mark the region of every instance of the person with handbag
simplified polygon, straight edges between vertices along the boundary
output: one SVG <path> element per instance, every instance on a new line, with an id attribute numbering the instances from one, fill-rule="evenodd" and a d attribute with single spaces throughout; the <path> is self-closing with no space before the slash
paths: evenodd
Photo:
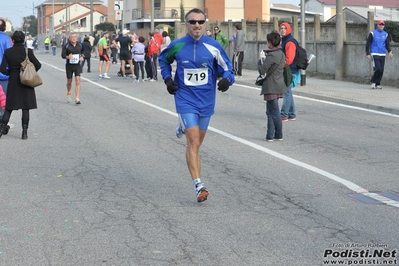
<path id="1" fill-rule="evenodd" d="M 281 38 L 279 33 L 274 31 L 267 35 L 267 40 L 268 50 L 266 50 L 266 56 L 263 62 L 259 60 L 258 68 L 260 75 L 266 75 L 266 77 L 263 81 L 262 85 L 261 94 L 266 102 L 267 128 L 266 141 L 270 142 L 274 140 L 283 140 L 283 136 L 282 123 L 278 101 L 279 98 L 283 98 L 283 94 L 286 92 L 287 88 L 284 81 L 283 72 L 284 72 L 285 56 L 280 45 Z"/>
<path id="2" fill-rule="evenodd" d="M 22 84 L 20 78 L 21 63 L 25 61 L 26 53 L 31 63 L 32 62 L 34 65 L 37 72 L 41 68 L 41 64 L 35 56 L 33 50 L 24 48 L 25 34 L 21 31 L 15 31 L 11 38 L 14 45 L 5 51 L 3 59 L 0 66 L 0 72 L 9 76 L 9 82 L 6 96 L 7 98 L 5 111 L 1 122 L 0 123 L 0 137 L 1 137 L 9 121 L 12 111 L 22 109 L 22 139 L 28 139 L 27 131 L 29 123 L 29 110 L 37 108 L 35 89 L 32 87 Z"/>

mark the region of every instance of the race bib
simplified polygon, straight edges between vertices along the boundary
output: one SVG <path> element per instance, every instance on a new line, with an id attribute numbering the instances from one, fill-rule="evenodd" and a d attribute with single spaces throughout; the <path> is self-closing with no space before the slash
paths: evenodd
<path id="1" fill-rule="evenodd" d="M 203 85 L 208 83 L 208 69 L 206 68 L 201 68 L 199 69 L 184 69 L 184 84 L 188 86 L 196 86 Z"/>
<path id="2" fill-rule="evenodd" d="M 73 55 L 72 59 L 69 59 L 69 63 L 72 64 L 78 64 L 79 62 L 80 55 L 78 54 L 73 54 L 72 57 Z"/>

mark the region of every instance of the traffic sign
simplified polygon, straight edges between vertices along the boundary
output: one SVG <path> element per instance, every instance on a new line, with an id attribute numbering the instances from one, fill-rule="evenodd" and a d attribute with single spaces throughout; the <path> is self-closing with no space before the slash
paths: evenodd
<path id="1" fill-rule="evenodd" d="M 120 11 L 115 11 L 115 20 L 122 20 L 122 12 Z"/>
<path id="2" fill-rule="evenodd" d="M 114 10 L 116 11 L 120 10 L 121 12 L 123 9 L 123 2 L 121 1 L 115 1 L 114 6 Z"/>

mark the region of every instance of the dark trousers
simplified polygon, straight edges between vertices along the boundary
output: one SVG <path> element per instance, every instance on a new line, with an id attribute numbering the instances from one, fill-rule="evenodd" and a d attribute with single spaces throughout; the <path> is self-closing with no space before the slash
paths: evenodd
<path id="1" fill-rule="evenodd" d="M 88 72 L 92 70 L 89 69 L 91 69 L 90 58 L 85 58 L 83 62 L 82 63 L 82 71 L 83 73 L 83 69 L 86 61 L 87 61 L 87 70 Z"/>
<path id="2" fill-rule="evenodd" d="M 236 52 L 235 56 L 234 54 L 233 57 L 233 71 L 235 75 L 242 76 L 242 68 L 244 57 L 244 53 L 243 51 L 241 52 Z"/>
<path id="3" fill-rule="evenodd" d="M 111 50 L 112 56 L 113 60 L 112 58 L 112 63 L 117 63 L 117 49 L 116 48 L 112 48 Z"/>
<path id="4" fill-rule="evenodd" d="M 139 78 L 139 70 L 141 70 L 142 75 L 142 79 L 144 79 L 144 63 L 143 61 L 139 62 L 134 61 L 134 70 L 137 81 Z"/>
<path id="5" fill-rule="evenodd" d="M 157 64 L 158 54 L 155 54 L 151 56 L 151 62 L 152 74 L 152 78 L 155 80 L 157 80 Z"/>
<path id="6" fill-rule="evenodd" d="M 146 55 L 145 62 L 145 69 L 147 74 L 147 78 L 148 78 L 152 79 L 153 77 L 152 71 L 151 58 L 147 56 Z"/>
<path id="7" fill-rule="evenodd" d="M 385 58 L 387 57 L 383 56 L 373 55 L 372 58 L 374 72 L 371 81 L 371 83 L 375 83 L 375 84 L 380 86 L 383 75 L 385 62 Z"/>
<path id="8" fill-rule="evenodd" d="M 22 118 L 21 118 L 23 126 L 24 125 L 28 125 L 29 123 L 29 109 L 22 109 Z M 9 121 L 11 114 L 14 111 L 12 110 L 5 110 L 4 114 L 2 118 L 2 123 L 7 125 Z"/>

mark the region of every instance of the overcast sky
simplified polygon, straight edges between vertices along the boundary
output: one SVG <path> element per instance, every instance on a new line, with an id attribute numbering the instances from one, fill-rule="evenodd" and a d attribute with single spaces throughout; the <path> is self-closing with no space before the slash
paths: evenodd
<path id="1" fill-rule="evenodd" d="M 0 17 L 6 17 L 11 20 L 15 29 L 19 28 L 22 23 L 22 18 L 34 14 L 36 17 L 36 9 L 33 14 L 32 7 L 40 4 L 44 2 L 44 0 L 1 0 Z M 300 3 L 300 0 L 269 0 L 273 3 L 287 3 L 297 5 Z M 108 4 L 108 0 L 102 0 L 106 6 Z"/>

